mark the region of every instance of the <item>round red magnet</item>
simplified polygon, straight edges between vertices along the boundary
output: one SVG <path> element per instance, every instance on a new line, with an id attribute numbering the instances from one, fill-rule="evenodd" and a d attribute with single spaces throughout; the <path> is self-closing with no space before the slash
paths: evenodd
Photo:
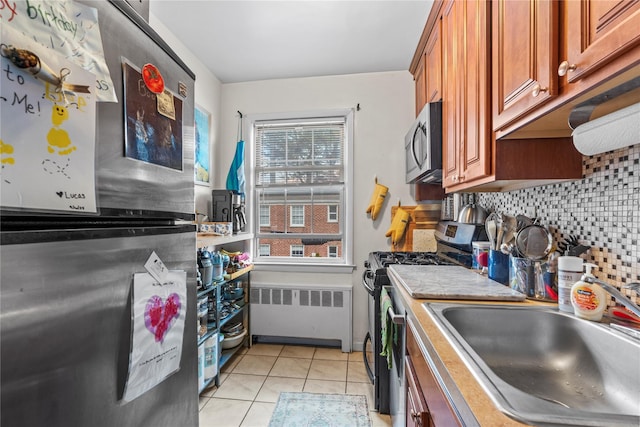
<path id="1" fill-rule="evenodd" d="M 146 86 L 150 90 L 155 93 L 162 93 L 165 87 L 163 78 L 156 66 L 148 63 L 143 66 L 142 71 L 142 76 Z"/>

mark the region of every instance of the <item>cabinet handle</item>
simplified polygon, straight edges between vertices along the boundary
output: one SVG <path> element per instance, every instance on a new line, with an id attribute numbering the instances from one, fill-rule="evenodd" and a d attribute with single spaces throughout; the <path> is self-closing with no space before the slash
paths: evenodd
<path id="1" fill-rule="evenodd" d="M 457 182 L 458 180 L 458 175 L 454 175 L 453 177 L 452 175 L 452 180 L 453 182 Z"/>
<path id="2" fill-rule="evenodd" d="M 417 413 L 413 411 L 411 413 L 411 417 L 413 421 L 419 424 L 420 424 L 420 413 Z"/>
<path id="3" fill-rule="evenodd" d="M 558 75 L 561 76 L 565 76 L 568 72 L 572 72 L 576 70 L 577 69 L 577 65 L 573 64 L 569 64 L 569 62 L 565 60 L 560 63 L 558 69 Z"/>
<path id="4" fill-rule="evenodd" d="M 539 83 L 536 83 L 533 87 L 532 91 L 532 95 L 533 97 L 537 97 L 539 96 L 541 92 L 547 92 L 549 88 L 541 86 Z"/>

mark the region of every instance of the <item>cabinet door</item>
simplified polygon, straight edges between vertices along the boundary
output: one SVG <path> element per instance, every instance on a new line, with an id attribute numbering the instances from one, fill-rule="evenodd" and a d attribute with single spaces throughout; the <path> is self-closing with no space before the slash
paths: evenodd
<path id="1" fill-rule="evenodd" d="M 406 406 L 405 410 L 407 427 L 430 427 L 432 424 L 426 401 L 422 392 L 410 357 L 406 355 L 405 360 L 405 380 L 407 389 L 406 392 Z"/>
<path id="2" fill-rule="evenodd" d="M 416 71 L 414 75 L 415 84 L 415 88 L 416 116 L 418 115 L 426 103 L 427 102 L 426 85 L 426 79 L 425 54 L 423 53 L 417 67 Z"/>
<path id="3" fill-rule="evenodd" d="M 443 186 L 450 189 L 461 184 L 491 175 L 492 162 L 491 153 L 492 141 L 490 101 L 489 56 L 490 51 L 488 42 L 490 2 L 463 2 L 453 1 L 444 5 L 442 17 L 443 81 Z"/>
<path id="4" fill-rule="evenodd" d="M 438 19 L 435 24 L 429 37 L 425 49 L 426 81 L 426 96 L 427 102 L 434 102 L 439 101 L 442 97 L 442 91 L 441 87 L 442 83 L 442 52 L 440 32 L 440 22 Z"/>
<path id="5" fill-rule="evenodd" d="M 490 2 L 480 1 L 476 2 L 462 2 L 465 10 L 463 24 L 466 31 L 458 31 L 457 36 L 464 47 L 465 72 L 461 73 L 463 93 L 463 110 L 461 115 L 463 132 L 463 158 L 461 162 L 462 170 L 458 181 L 467 182 L 491 175 L 491 146 L 492 142 L 490 96 L 490 75 L 489 22 Z"/>
<path id="6" fill-rule="evenodd" d="M 558 90 L 557 62 L 558 54 L 558 2 L 549 0 L 531 0 L 523 1 L 497 0 L 492 3 L 492 35 L 493 117 L 493 128 L 497 130 L 552 98 L 557 96 Z"/>
<path id="7" fill-rule="evenodd" d="M 464 72 L 458 68 L 463 63 L 462 46 L 459 45 L 460 41 L 456 36 L 456 29 L 462 22 L 461 16 L 462 2 L 450 1 L 444 5 L 441 19 L 442 37 L 442 88 L 443 110 L 443 187 L 449 187 L 458 183 L 460 166 L 459 145 L 461 138 L 461 124 L 460 115 L 462 111 L 459 83 Z"/>
<path id="8" fill-rule="evenodd" d="M 629 49 L 640 45 L 640 3 L 636 0 L 583 0 L 579 1 L 564 1 L 566 55 L 566 74 L 568 82 L 574 82 L 603 66 Z"/>

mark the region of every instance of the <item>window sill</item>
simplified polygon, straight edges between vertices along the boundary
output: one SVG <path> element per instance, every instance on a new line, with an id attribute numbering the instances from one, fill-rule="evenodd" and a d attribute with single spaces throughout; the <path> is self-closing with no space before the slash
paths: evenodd
<path id="1" fill-rule="evenodd" d="M 352 274 L 356 267 L 355 265 L 337 264 L 298 263 L 276 262 L 265 263 L 263 262 L 254 262 L 255 270 L 258 271 L 268 271 L 291 272 L 314 273 L 331 273 Z"/>

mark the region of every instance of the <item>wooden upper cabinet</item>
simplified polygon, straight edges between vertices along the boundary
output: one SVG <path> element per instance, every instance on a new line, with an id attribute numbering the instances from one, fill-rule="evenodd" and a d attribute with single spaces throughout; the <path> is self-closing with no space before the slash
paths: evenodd
<path id="1" fill-rule="evenodd" d="M 466 72 L 463 76 L 465 109 L 463 117 L 464 137 L 464 157 L 462 165 L 464 169 L 460 179 L 466 182 L 491 175 L 492 117 L 491 113 L 490 44 L 489 22 L 490 16 L 490 1 L 477 1 L 475 2 L 465 2 L 465 66 Z"/>
<path id="2" fill-rule="evenodd" d="M 493 99 L 493 128 L 497 130 L 558 95 L 558 81 L 557 68 L 559 27 L 558 16 L 558 2 L 550 0 L 494 0 L 492 4 L 492 65 Z"/>
<path id="3" fill-rule="evenodd" d="M 426 84 L 427 76 L 425 62 L 425 56 L 423 53 L 420 60 L 414 75 L 415 87 L 415 100 L 416 118 L 420 112 L 427 101 L 426 88 Z"/>
<path id="4" fill-rule="evenodd" d="M 571 83 L 581 79 L 602 67 L 632 48 L 640 46 L 640 1 L 634 0 L 581 0 L 581 1 L 564 1 L 564 12 L 565 44 L 561 57 L 561 62 L 558 69 L 559 75 L 566 75 L 566 82 Z"/>
<path id="5" fill-rule="evenodd" d="M 462 54 L 458 52 L 460 40 L 456 38 L 455 28 L 461 24 L 459 16 L 462 9 L 461 3 L 450 1 L 443 6 L 441 22 L 442 34 L 442 83 L 443 115 L 443 187 L 449 187 L 457 183 L 460 171 L 460 155 L 461 133 L 459 117 L 462 111 L 459 94 L 459 85 L 461 72 L 458 72 L 457 67 L 462 59 Z"/>
<path id="6" fill-rule="evenodd" d="M 442 51 L 440 33 L 440 20 L 437 20 L 426 44 L 424 58 L 425 56 L 426 74 L 426 102 L 435 102 L 441 100 L 442 96 Z"/>
<path id="7" fill-rule="evenodd" d="M 443 6 L 442 20 L 443 106 L 443 186 L 448 189 L 491 175 L 491 148 L 492 144 L 489 69 L 490 65 L 488 32 L 489 26 L 489 2 L 450 1 Z"/>

